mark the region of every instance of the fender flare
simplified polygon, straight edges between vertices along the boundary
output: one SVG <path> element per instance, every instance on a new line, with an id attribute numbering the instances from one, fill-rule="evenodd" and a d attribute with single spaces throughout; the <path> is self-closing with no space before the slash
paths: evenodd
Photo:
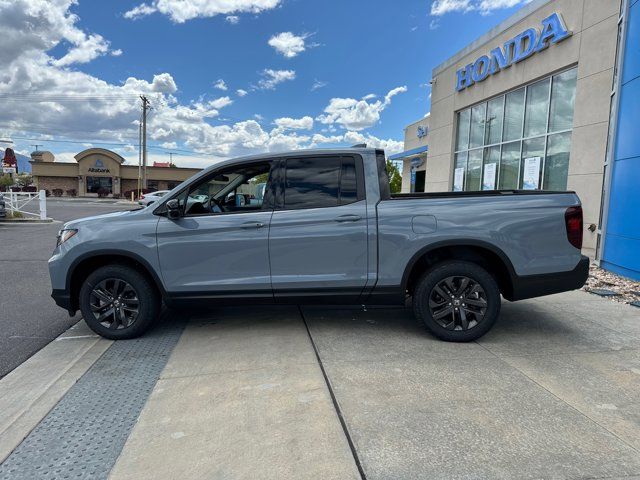
<path id="1" fill-rule="evenodd" d="M 426 246 L 417 251 L 410 259 L 403 273 L 401 287 L 405 292 L 410 274 L 418 260 L 428 253 L 443 247 L 476 247 L 483 248 L 495 254 L 499 257 L 506 268 L 513 286 L 518 276 L 509 258 L 501 249 L 490 243 L 485 241 L 472 239 L 462 239 L 458 240 L 446 240 L 433 243 Z"/>
<path id="2" fill-rule="evenodd" d="M 71 295 L 71 280 L 78 266 L 83 262 L 90 259 L 103 256 L 120 256 L 136 262 L 142 265 L 150 276 L 158 290 L 163 298 L 167 295 L 161 280 L 154 268 L 149 263 L 149 262 L 139 255 L 126 250 L 114 249 L 97 249 L 79 256 L 72 262 L 67 272 L 65 283 L 66 289 Z"/>

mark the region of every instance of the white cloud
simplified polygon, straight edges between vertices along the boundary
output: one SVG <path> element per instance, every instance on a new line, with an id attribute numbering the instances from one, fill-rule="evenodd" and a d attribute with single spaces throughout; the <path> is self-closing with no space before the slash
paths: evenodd
<path id="1" fill-rule="evenodd" d="M 400 86 L 402 87 L 397 87 L 388 92 L 386 96 L 385 95 L 385 100 L 384 105 L 386 106 L 391 103 L 391 101 L 392 97 L 397 95 L 398 94 L 402 93 L 406 93 L 408 89 L 407 88 L 406 86 Z"/>
<path id="2" fill-rule="evenodd" d="M 325 81 L 321 81 L 316 79 L 313 84 L 311 88 L 311 91 L 315 91 L 322 88 L 326 87 L 328 84 L 329 83 Z"/>
<path id="3" fill-rule="evenodd" d="M 521 3 L 528 3 L 532 0 L 482 0 L 477 7 L 478 10 L 480 10 L 481 14 L 489 14 L 494 10 L 513 7 Z"/>
<path id="4" fill-rule="evenodd" d="M 379 122 L 381 112 L 390 105 L 392 98 L 396 95 L 407 91 L 407 86 L 401 86 L 393 89 L 386 94 L 384 101 L 378 100 L 374 102 L 369 102 L 372 98 L 370 94 L 361 100 L 357 100 L 352 98 L 332 98 L 327 106 L 324 110 L 324 114 L 317 118 L 321 123 L 328 124 L 338 123 L 348 130 L 356 131 L 360 131 L 371 127 Z"/>
<path id="5" fill-rule="evenodd" d="M 434 0 L 431 6 L 431 15 L 438 16 L 446 14 L 451 12 L 462 11 L 464 12 L 472 9 L 471 0 Z"/>
<path id="6" fill-rule="evenodd" d="M 142 17 L 149 15 L 157 11 L 156 7 L 150 5 L 143 3 L 124 13 L 124 18 L 135 20 Z"/>
<path id="7" fill-rule="evenodd" d="M 285 57 L 288 58 L 292 58 L 305 51 L 305 41 L 310 34 L 296 35 L 291 32 L 283 32 L 273 36 L 269 39 L 268 44 Z"/>
<path id="8" fill-rule="evenodd" d="M 243 97 L 247 95 L 249 93 L 246 90 L 242 89 L 238 89 L 237 91 L 236 89 L 236 93 L 239 97 Z"/>
<path id="9" fill-rule="evenodd" d="M 110 54 L 115 57 L 121 56 L 123 53 L 124 52 L 120 49 L 112 50 Z"/>
<path id="10" fill-rule="evenodd" d="M 0 101 L 5 109 L 17 113 L 3 120 L 0 137 L 14 138 L 16 151 L 26 150 L 33 141 L 20 141 L 17 137 L 77 141 L 81 143 L 120 143 L 125 145 L 112 147 L 133 163 L 137 163 L 137 151 L 131 147 L 137 143 L 140 112 L 140 95 L 146 95 L 151 104 L 148 121 L 150 160 L 166 161 L 166 153 L 155 155 L 159 147 L 197 151 L 189 157 L 180 155 L 175 162 L 181 166 L 206 166 L 220 159 L 244 154 L 302 148 L 318 145 L 362 143 L 361 137 L 370 145 L 396 148 L 394 141 L 377 138 L 365 132 L 343 131 L 339 135 L 332 124 L 325 125 L 326 136 L 314 132 L 315 123 L 311 114 L 296 118 L 284 116 L 275 120 L 271 129 L 259 114 L 250 119 L 221 124 L 221 112 L 233 103 L 230 95 L 209 100 L 203 99 L 185 103 L 176 98 L 179 87 L 171 74 L 166 72 L 147 78 L 130 77 L 116 84 L 66 66 L 59 66 L 48 52 L 63 41 L 76 46 L 92 36 L 76 28 L 77 18 L 69 12 L 74 0 L 0 0 L 0 30 L 2 34 L 2 47 L 0 51 Z M 293 80 L 296 72 L 289 70 L 267 70 L 262 73 L 260 88 L 273 88 L 281 82 Z M 57 153 L 58 142 L 43 145 L 55 151 L 58 160 L 67 158 L 72 161 L 74 152 Z M 399 90 L 395 89 L 376 102 L 380 112 Z M 348 126 L 339 113 L 336 125 Z"/>
<path id="11" fill-rule="evenodd" d="M 230 15 L 225 17 L 225 21 L 233 25 L 235 25 L 239 23 L 240 19 L 240 17 L 235 15 Z"/>
<path id="12" fill-rule="evenodd" d="M 498 9 L 510 8 L 522 3 L 530 3 L 531 0 L 434 0 L 431 6 L 431 15 L 436 16 L 441 16 L 451 12 L 463 12 L 478 11 L 485 16 Z M 430 24 L 430 29 L 437 29 L 439 24 L 432 21 Z"/>
<path id="13" fill-rule="evenodd" d="M 404 147 L 403 142 L 391 139 L 381 139 L 369 134 L 363 134 L 359 132 L 349 131 L 342 135 L 337 135 L 327 136 L 320 134 L 313 134 L 310 147 L 341 146 L 350 146 L 365 143 L 368 147 L 384 149 L 387 154 L 392 154 L 402 152 Z"/>
<path id="14" fill-rule="evenodd" d="M 275 86 L 283 82 L 293 80 L 297 77 L 295 71 L 291 70 L 281 70 L 265 69 L 261 74 L 263 78 L 259 81 L 257 87 L 264 90 L 273 90 Z"/>
<path id="15" fill-rule="evenodd" d="M 222 79 L 218 79 L 213 85 L 214 88 L 224 91 L 226 91 L 229 89 L 228 88 L 225 81 Z"/>
<path id="16" fill-rule="evenodd" d="M 69 7 L 76 2 L 72 0 L 1 0 L 0 5 L 0 30 L 2 36 L 0 52 L 0 64 L 4 67 L 17 58 L 47 51 L 60 44 L 70 46 L 62 57 L 57 59 L 48 57 L 47 61 L 60 67 L 68 66 L 77 63 L 86 63 L 109 52 L 110 43 L 99 34 L 87 34 L 77 26 L 78 16 L 69 12 Z"/>
<path id="17" fill-rule="evenodd" d="M 83 35 L 84 38 L 76 42 L 76 46 L 70 49 L 63 57 L 52 62 L 55 65 L 61 67 L 70 65 L 76 63 L 87 63 L 96 58 L 105 54 L 109 51 L 109 42 L 105 40 L 102 36 L 97 34 L 86 36 Z"/>
<path id="18" fill-rule="evenodd" d="M 213 17 L 219 15 L 236 16 L 231 14 L 247 12 L 256 14 L 263 11 L 275 8 L 281 3 L 281 0 L 155 0 L 150 4 L 143 3 L 124 13 L 125 18 L 136 19 L 157 12 L 166 15 L 175 23 L 183 23 L 194 18 L 205 17 Z"/>
<path id="19" fill-rule="evenodd" d="M 275 119 L 274 122 L 276 126 L 282 129 L 305 130 L 309 130 L 313 129 L 314 122 L 312 117 L 308 116 L 304 116 L 304 117 L 297 119 L 286 117 Z"/>

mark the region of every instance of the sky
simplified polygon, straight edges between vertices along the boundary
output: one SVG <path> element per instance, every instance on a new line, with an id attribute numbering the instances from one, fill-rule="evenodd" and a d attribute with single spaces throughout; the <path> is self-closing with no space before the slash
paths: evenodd
<path id="1" fill-rule="evenodd" d="M 12 140 L 14 144 L 0 143 L 28 156 L 35 146 L 55 153 L 57 161 L 72 161 L 75 153 L 92 146 L 112 149 L 134 164 L 138 158 L 138 126 L 141 110 L 140 94 L 147 96 L 151 105 L 148 123 L 149 161 L 167 161 L 171 152 L 176 165 L 204 167 L 220 159 L 248 154 L 314 147 L 346 146 L 361 143 L 383 148 L 390 154 L 402 151 L 403 127 L 429 113 L 431 70 L 517 10 L 530 0 L 146 0 L 0 0 L 0 140 Z"/>

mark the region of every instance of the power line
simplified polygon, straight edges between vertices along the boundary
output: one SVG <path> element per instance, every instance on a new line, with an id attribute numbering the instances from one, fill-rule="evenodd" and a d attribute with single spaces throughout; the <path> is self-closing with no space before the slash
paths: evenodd
<path id="1" fill-rule="evenodd" d="M 63 143 L 84 145 L 88 144 L 93 145 L 116 146 L 125 147 L 133 145 L 131 143 L 109 142 L 102 141 L 82 140 L 84 141 L 73 140 L 51 139 L 47 139 L 31 137 L 13 136 L 12 138 L 19 140 L 36 141 L 41 141 L 47 143 Z M 220 155 L 204 152 L 200 152 L 193 150 L 180 149 L 164 147 L 159 145 L 147 145 L 147 149 L 156 150 L 160 150 L 166 152 L 171 152 L 195 156 L 209 156 L 216 157 Z"/>

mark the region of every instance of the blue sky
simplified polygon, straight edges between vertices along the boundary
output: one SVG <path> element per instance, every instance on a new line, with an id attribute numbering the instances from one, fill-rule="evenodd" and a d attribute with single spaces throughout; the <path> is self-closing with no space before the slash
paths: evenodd
<path id="1" fill-rule="evenodd" d="M 12 137 L 17 151 L 27 152 L 34 143 L 41 143 L 64 159 L 91 144 L 114 142 L 113 147 L 129 159 L 137 156 L 134 150 L 138 112 L 137 92 L 148 94 L 154 107 L 150 119 L 150 144 L 156 146 L 152 153 L 160 160 L 169 150 L 197 152 L 176 157 L 181 165 L 206 163 L 213 159 L 257 151 L 345 144 L 361 139 L 394 151 L 401 149 L 402 127 L 429 112 L 429 82 L 431 69 L 506 18 L 525 2 L 518 0 L 407 0 L 403 2 L 350 0 L 160 0 L 143 4 L 134 0 L 89 1 L 53 0 L 17 0 L 10 8 L 0 2 L 0 28 L 10 33 L 0 38 L 0 58 L 4 72 L 0 74 L 0 99 L 11 99 L 9 121 L 0 121 L 0 138 Z M 85 145 L 55 142 L 51 140 L 81 140 Z M 40 32 L 27 27 L 38 23 Z M 45 138 L 41 142 L 26 139 Z"/>

